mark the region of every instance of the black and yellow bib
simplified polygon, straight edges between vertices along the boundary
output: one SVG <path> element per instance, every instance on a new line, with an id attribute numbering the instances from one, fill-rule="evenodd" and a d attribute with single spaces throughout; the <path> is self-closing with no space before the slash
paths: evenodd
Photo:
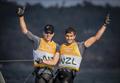
<path id="1" fill-rule="evenodd" d="M 71 44 L 70 45 L 62 44 L 60 48 L 60 58 L 61 56 L 59 66 L 65 68 L 73 69 L 74 70 L 79 71 L 79 69 L 82 58 L 81 54 L 79 50 L 77 42 Z"/>
<path id="2" fill-rule="evenodd" d="M 40 38 L 40 43 L 37 49 L 38 50 L 33 50 L 34 62 L 34 66 L 37 67 L 50 67 L 50 68 L 52 67 L 44 64 L 39 64 L 34 61 L 38 59 L 38 58 L 44 60 L 48 60 L 54 57 L 54 55 L 56 51 L 56 43 L 54 41 L 48 42 L 47 42 L 42 38 Z"/>

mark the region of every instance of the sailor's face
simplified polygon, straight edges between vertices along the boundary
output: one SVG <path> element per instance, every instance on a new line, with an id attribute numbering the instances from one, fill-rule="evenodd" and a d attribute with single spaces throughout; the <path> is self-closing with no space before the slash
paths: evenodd
<path id="1" fill-rule="evenodd" d="M 54 33 L 43 33 L 44 39 L 47 41 L 51 41 L 54 35 Z"/>
<path id="2" fill-rule="evenodd" d="M 66 33 L 65 36 L 67 43 L 71 44 L 72 43 L 75 41 L 76 35 L 72 32 L 68 33 Z"/>

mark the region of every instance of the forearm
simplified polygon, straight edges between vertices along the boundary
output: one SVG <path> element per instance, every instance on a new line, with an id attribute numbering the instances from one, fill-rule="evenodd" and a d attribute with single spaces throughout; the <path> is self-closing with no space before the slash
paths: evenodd
<path id="1" fill-rule="evenodd" d="M 20 28 L 21 28 L 22 33 L 26 34 L 28 32 L 26 24 L 24 18 L 24 16 L 20 16 L 22 17 L 19 17 Z"/>
<path id="2" fill-rule="evenodd" d="M 91 37 L 87 40 L 85 41 L 84 45 L 87 47 L 89 47 L 93 44 L 98 40 L 99 40 L 105 31 L 107 27 L 107 26 L 110 22 L 109 15 L 108 13 L 107 16 L 106 16 L 104 24 L 103 24 L 96 34 L 97 35 L 95 35 Z"/>
<path id="3" fill-rule="evenodd" d="M 90 47 L 92 45 L 98 40 L 99 40 L 105 31 L 106 30 L 106 26 L 105 25 L 101 25 L 103 26 L 97 31 L 99 32 L 95 33 L 97 34 L 91 37 L 87 40 L 86 40 L 84 44 L 86 47 Z"/>
<path id="4" fill-rule="evenodd" d="M 102 26 L 96 34 L 95 36 L 96 40 L 99 40 L 105 31 L 106 30 L 106 26 L 104 25 L 102 25 Z"/>
<path id="5" fill-rule="evenodd" d="M 54 57 L 52 58 L 54 59 L 48 60 L 43 60 L 43 64 L 44 63 L 48 65 L 56 65 L 58 63 L 59 57 L 59 53 L 56 53 Z"/>
<path id="6" fill-rule="evenodd" d="M 51 60 L 44 60 L 43 63 L 49 65 L 56 65 L 56 61 L 53 59 Z"/>
<path id="7" fill-rule="evenodd" d="M 99 40 L 105 31 L 107 26 L 110 22 L 110 17 L 109 16 L 111 15 L 107 14 L 107 17 L 106 15 L 104 23 L 100 29 L 96 34 L 95 36 L 97 41 L 98 40 Z"/>

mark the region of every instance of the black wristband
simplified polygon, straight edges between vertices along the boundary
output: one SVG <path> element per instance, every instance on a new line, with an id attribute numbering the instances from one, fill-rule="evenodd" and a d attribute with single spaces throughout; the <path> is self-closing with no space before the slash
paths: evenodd
<path id="1" fill-rule="evenodd" d="M 18 8 L 16 13 L 18 13 L 16 14 L 20 17 L 24 15 L 24 13 L 25 9 L 21 8 Z"/>
<path id="2" fill-rule="evenodd" d="M 20 17 L 24 16 L 23 13 L 22 15 L 18 15 L 18 17 Z"/>

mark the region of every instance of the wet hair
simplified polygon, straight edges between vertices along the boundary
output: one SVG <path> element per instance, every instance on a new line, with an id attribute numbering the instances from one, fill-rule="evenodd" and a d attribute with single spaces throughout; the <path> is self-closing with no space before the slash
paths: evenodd
<path id="1" fill-rule="evenodd" d="M 75 36 L 76 34 L 76 30 L 72 27 L 71 26 L 69 27 L 65 30 L 65 34 L 73 32 Z"/>
<path id="2" fill-rule="evenodd" d="M 52 33 L 50 34 L 54 33 L 54 26 L 49 24 L 47 24 L 44 28 L 44 32 L 47 33 Z"/>

